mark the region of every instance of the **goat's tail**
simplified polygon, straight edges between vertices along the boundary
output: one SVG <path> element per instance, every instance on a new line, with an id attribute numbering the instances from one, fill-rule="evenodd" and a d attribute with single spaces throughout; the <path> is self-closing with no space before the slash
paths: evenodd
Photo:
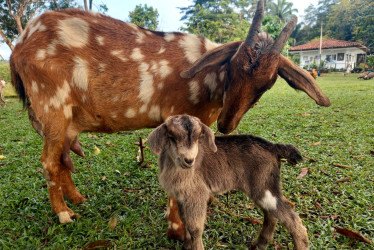
<path id="1" fill-rule="evenodd" d="M 16 68 L 16 66 L 12 57 L 10 59 L 10 64 L 11 80 L 12 84 L 14 87 L 19 97 L 23 104 L 24 108 L 26 108 L 30 105 L 28 99 L 26 95 L 26 92 L 23 83 L 22 79 L 20 77 Z"/>
<path id="2" fill-rule="evenodd" d="M 274 153 L 278 155 L 279 158 L 285 158 L 295 164 L 303 160 L 303 158 L 301 154 L 298 149 L 294 146 L 289 144 L 274 144 L 273 151 Z"/>

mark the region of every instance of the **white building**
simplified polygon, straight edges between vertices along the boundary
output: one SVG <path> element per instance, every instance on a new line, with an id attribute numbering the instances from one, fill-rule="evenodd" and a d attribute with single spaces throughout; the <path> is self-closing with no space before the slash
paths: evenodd
<path id="1" fill-rule="evenodd" d="M 365 61 L 366 52 L 368 51 L 368 48 L 357 42 L 351 42 L 332 39 L 327 39 L 322 41 L 322 50 L 321 57 L 324 62 L 324 67 L 328 68 L 341 69 L 345 69 L 350 66 L 352 69 L 360 64 L 360 63 Z M 315 41 L 306 44 L 300 45 L 293 47 L 289 50 L 289 53 L 296 53 L 300 54 L 300 67 L 309 66 L 313 64 L 319 65 L 320 59 L 320 41 Z"/>

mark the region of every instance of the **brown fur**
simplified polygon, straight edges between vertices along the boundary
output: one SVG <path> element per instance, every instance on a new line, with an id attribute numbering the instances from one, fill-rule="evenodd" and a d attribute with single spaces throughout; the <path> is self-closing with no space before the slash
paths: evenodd
<path id="1" fill-rule="evenodd" d="M 30 22 L 21 36 L 10 58 L 11 78 L 17 92 L 29 111 L 29 117 L 32 125 L 44 139 L 42 158 L 50 185 L 49 192 L 53 210 L 63 212 L 59 216 L 61 223 L 71 222 L 67 215 L 74 214 L 66 205 L 63 197 L 70 197 L 76 204 L 85 200 L 74 186 L 70 174 L 74 167 L 69 154 L 71 150 L 82 156 L 78 135 L 86 131 L 111 133 L 117 131 L 156 127 L 172 115 L 185 113 L 199 117 L 203 123 L 210 125 L 219 119 L 219 130 L 225 133 L 231 132 L 238 124 L 244 113 L 274 84 L 278 71 L 282 69 L 291 72 L 284 78 L 290 82 L 298 67 L 277 53 L 271 50 L 273 41 L 266 36 L 252 37 L 256 42 L 253 49 L 240 41 L 222 45 L 216 45 L 204 38 L 179 32 L 169 33 L 151 31 L 99 14 L 73 9 L 47 12 Z M 302 90 L 315 99 L 318 104 L 328 106 L 329 102 L 314 81 L 305 77 L 293 82 L 291 86 Z M 282 37 L 290 35 L 288 30 Z"/>
<path id="2" fill-rule="evenodd" d="M 185 236 L 184 249 L 203 249 L 202 236 L 204 223 L 206 215 L 207 202 L 211 194 L 223 193 L 232 190 L 240 190 L 246 193 L 263 211 L 265 217 L 263 227 L 256 244 L 259 249 L 266 249 L 267 243 L 272 241 L 273 234 L 277 220 L 281 221 L 290 232 L 293 238 L 296 249 L 307 249 L 309 244 L 306 230 L 297 214 L 293 210 L 292 204 L 283 197 L 280 186 L 280 158 L 286 158 L 294 162 L 302 161 L 302 157 L 299 151 L 292 145 L 276 144 L 271 143 L 261 138 L 247 135 L 215 137 L 215 148 L 210 142 L 211 134 L 203 129 L 204 125 L 196 117 L 186 116 L 171 116 L 165 123 L 154 130 L 149 136 L 149 143 L 153 152 L 159 155 L 159 179 L 161 184 L 171 196 L 175 197 L 177 201 L 181 218 L 184 224 Z M 193 151 L 195 143 L 198 147 L 198 153 L 194 154 L 193 160 L 186 164 L 186 155 L 192 155 L 187 151 Z M 267 192 L 270 192 L 270 199 L 265 199 Z"/>

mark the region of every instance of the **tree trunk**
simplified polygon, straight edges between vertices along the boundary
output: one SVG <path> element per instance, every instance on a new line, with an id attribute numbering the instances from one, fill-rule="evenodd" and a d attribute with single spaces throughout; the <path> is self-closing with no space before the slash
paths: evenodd
<path id="1" fill-rule="evenodd" d="M 5 34 L 1 28 L 0 30 L 0 34 L 3 39 L 12 51 L 13 51 L 14 47 L 14 45 L 12 43 Z"/>
<path id="2" fill-rule="evenodd" d="M 88 7 L 87 0 L 84 0 L 84 6 L 86 11 L 88 11 Z"/>
<path id="3" fill-rule="evenodd" d="M 21 22 L 21 18 L 20 16 L 16 16 L 15 19 L 17 27 L 17 29 L 20 35 L 21 34 L 23 33 L 23 28 Z"/>
<path id="4" fill-rule="evenodd" d="M 93 0 L 89 0 L 89 10 L 92 11 L 92 4 Z"/>

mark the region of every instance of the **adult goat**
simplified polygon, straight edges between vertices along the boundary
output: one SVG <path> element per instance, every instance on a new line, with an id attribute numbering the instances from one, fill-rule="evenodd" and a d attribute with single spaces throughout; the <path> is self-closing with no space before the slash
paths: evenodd
<path id="1" fill-rule="evenodd" d="M 246 40 L 220 45 L 198 36 L 177 32 L 169 33 L 150 31 L 100 14 L 73 9 L 47 12 L 32 20 L 28 25 L 19 39 L 10 59 L 12 82 L 18 94 L 28 109 L 31 124 L 45 140 L 41 159 L 46 180 L 53 212 L 57 214 L 61 223 L 71 223 L 76 214 L 65 204 L 64 197 L 70 198 L 73 203 L 81 203 L 86 199 L 77 191 L 72 180 L 70 171 L 75 170 L 69 154 L 71 150 L 83 156 L 77 137 L 79 133 L 88 131 L 110 133 L 117 131 L 156 127 L 172 115 L 185 113 L 199 117 L 205 124 L 210 125 L 218 119 L 218 129 L 224 133 L 229 133 L 236 128 L 244 113 L 256 103 L 265 91 L 271 88 L 279 74 L 294 88 L 305 92 L 320 105 L 329 106 L 330 102 L 310 75 L 280 54 L 296 23 L 295 18 L 287 24 L 275 42 L 266 33 L 259 34 L 264 10 L 263 1 L 259 0 L 255 16 Z"/>

